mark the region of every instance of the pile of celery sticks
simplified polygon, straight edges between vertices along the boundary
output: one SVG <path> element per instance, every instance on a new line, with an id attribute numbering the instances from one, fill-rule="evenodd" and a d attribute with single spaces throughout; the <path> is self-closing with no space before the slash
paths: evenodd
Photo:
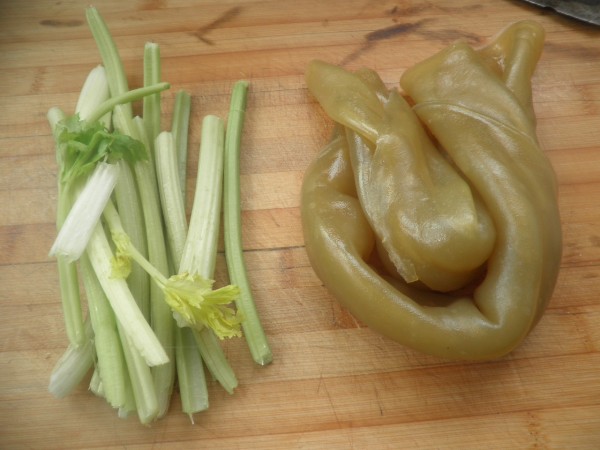
<path id="1" fill-rule="evenodd" d="M 85 81 L 74 114 L 68 116 L 55 106 L 47 113 L 56 143 L 58 174 L 57 238 L 49 253 L 57 259 L 63 312 L 69 345 L 51 373 L 49 391 L 57 397 L 65 397 L 91 373 L 89 389 L 116 409 L 120 418 L 135 413 L 144 425 L 166 415 L 176 385 L 180 394 L 182 410 L 194 421 L 193 414 L 209 408 L 205 370 L 231 394 L 238 383 L 219 340 L 243 335 L 256 364 L 270 364 L 272 355 L 252 297 L 242 254 L 239 158 L 248 84 L 245 80 L 234 83 L 227 123 L 212 114 L 203 118 L 196 188 L 189 223 L 185 209 L 186 168 L 191 98 L 185 90 L 176 94 L 170 132 L 161 130 L 161 92 L 171 87 L 162 81 L 159 45 L 147 42 L 143 54 L 144 79 L 142 88 L 130 90 L 119 53 L 104 20 L 94 7 L 87 8 L 86 16 L 103 63 L 92 70 Z M 215 289 L 213 280 L 222 219 L 229 284 Z M 133 115 L 132 101 L 142 101 L 142 117 Z"/>

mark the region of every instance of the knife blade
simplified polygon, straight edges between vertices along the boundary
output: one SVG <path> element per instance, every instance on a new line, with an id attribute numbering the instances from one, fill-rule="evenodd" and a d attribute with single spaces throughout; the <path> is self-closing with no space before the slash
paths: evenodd
<path id="1" fill-rule="evenodd" d="M 546 8 L 552 9 L 557 12 L 564 15 L 569 16 L 584 22 L 596 25 L 600 25 L 600 0 L 523 0 L 529 3 Z"/>

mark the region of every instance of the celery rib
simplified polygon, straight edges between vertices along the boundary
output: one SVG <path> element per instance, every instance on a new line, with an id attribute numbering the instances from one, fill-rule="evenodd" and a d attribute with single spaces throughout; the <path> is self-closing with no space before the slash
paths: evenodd
<path id="1" fill-rule="evenodd" d="M 236 303 L 244 318 L 242 325 L 247 343 L 254 361 L 261 365 L 269 364 L 272 360 L 272 353 L 265 334 L 254 302 L 243 255 L 241 224 L 240 173 L 239 165 L 241 148 L 241 141 L 247 98 L 248 82 L 241 80 L 234 84 L 228 120 L 225 145 L 224 182 L 224 234 L 225 254 L 231 282 L 239 287 L 240 295 Z"/>
<path id="2" fill-rule="evenodd" d="M 76 265 L 68 262 L 64 258 L 58 257 L 57 264 L 62 308 L 66 334 L 70 344 L 76 347 L 86 344 L 86 340 L 79 285 L 79 279 Z M 56 227 L 59 232 L 67 217 L 71 206 L 70 196 L 64 184 L 59 177 L 58 186 L 58 198 Z M 57 124 L 65 118 L 65 114 L 59 108 L 53 107 L 48 112 L 47 117 L 53 134 L 55 133 Z M 57 146 L 56 156 L 59 167 L 62 165 L 62 158 Z"/>
<path id="3" fill-rule="evenodd" d="M 104 292 L 95 274 L 87 256 L 83 255 L 80 261 L 81 273 L 87 296 L 89 314 L 94 332 L 94 342 L 97 360 L 97 370 L 102 381 L 102 388 L 104 396 L 110 405 L 116 408 L 122 408 L 126 402 L 126 380 L 127 376 L 124 356 L 118 331 L 116 319 Z"/>
<path id="4" fill-rule="evenodd" d="M 109 243 L 101 224 L 98 224 L 93 232 L 87 249 L 87 253 L 93 268 L 108 299 L 118 321 L 133 344 L 138 350 L 150 366 L 155 366 L 168 363 L 169 359 L 161 344 L 145 319 L 131 293 L 125 280 L 113 277 L 111 263 L 113 256 Z"/>
<path id="5" fill-rule="evenodd" d="M 195 194 L 187 237 L 178 273 L 195 273 L 207 279 L 212 279 L 215 267 L 220 221 L 222 193 L 224 137 L 225 128 L 222 119 L 212 115 L 207 115 L 203 120 L 198 171 Z M 204 329 L 194 334 L 204 361 L 211 372 L 219 382 L 229 393 L 237 386 L 237 379 L 223 352 L 219 342 L 211 337 L 212 331 L 208 329 Z"/>

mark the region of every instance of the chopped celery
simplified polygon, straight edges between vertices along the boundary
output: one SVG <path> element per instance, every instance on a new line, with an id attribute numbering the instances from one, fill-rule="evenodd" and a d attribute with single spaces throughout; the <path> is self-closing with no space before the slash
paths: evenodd
<path id="1" fill-rule="evenodd" d="M 240 295 L 235 304 L 244 318 L 243 326 L 244 334 L 252 356 L 255 362 L 261 365 L 269 364 L 272 360 L 272 353 L 260 321 L 253 298 L 251 289 L 243 256 L 241 225 L 240 172 L 239 165 L 242 133 L 246 104 L 248 85 L 247 81 L 241 80 L 234 85 L 227 127 L 225 146 L 224 188 L 224 238 L 226 259 L 231 282 L 240 288 Z"/>

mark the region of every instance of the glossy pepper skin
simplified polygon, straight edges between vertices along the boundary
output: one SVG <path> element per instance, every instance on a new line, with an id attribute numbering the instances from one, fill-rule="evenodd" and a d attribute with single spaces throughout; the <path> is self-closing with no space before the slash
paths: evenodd
<path id="1" fill-rule="evenodd" d="M 562 245 L 555 174 L 536 139 L 530 80 L 543 47 L 544 31 L 536 22 L 526 21 L 512 24 L 482 49 L 475 50 L 460 41 L 404 72 L 400 86 L 415 105 L 411 107 L 395 90 L 388 90 L 374 72 L 365 70 L 354 73 L 320 62 L 312 62 L 306 75 L 309 89 L 337 124 L 335 135 L 308 169 L 303 183 L 301 205 L 305 244 L 312 266 L 325 285 L 350 312 L 373 329 L 405 345 L 430 354 L 452 359 L 481 360 L 501 357 L 519 345 L 539 320 L 552 294 L 559 269 Z"/>

